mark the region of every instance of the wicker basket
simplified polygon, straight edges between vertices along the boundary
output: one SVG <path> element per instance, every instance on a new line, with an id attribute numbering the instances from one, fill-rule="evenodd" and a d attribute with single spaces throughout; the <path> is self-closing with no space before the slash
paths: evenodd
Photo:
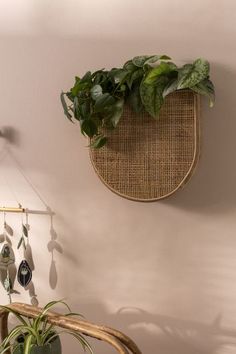
<path id="1" fill-rule="evenodd" d="M 137 201 L 155 201 L 171 195 L 187 182 L 193 173 L 199 154 L 199 96 L 189 90 L 184 90 L 173 93 L 167 97 L 161 111 L 160 117 L 156 120 L 151 117 L 145 112 L 138 115 L 126 107 L 122 118 L 118 127 L 114 130 L 105 132 L 109 139 L 107 145 L 100 149 L 90 149 L 90 155 L 92 163 L 96 172 L 104 184 L 114 192 L 123 197 Z"/>

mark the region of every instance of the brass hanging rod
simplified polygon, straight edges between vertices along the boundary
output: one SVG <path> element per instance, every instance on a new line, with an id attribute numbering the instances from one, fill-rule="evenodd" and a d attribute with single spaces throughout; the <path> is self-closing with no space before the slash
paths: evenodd
<path id="1" fill-rule="evenodd" d="M 34 210 L 26 208 L 20 206 L 18 207 L 0 207 L 0 212 L 3 212 L 10 213 L 8 212 L 19 213 L 37 214 L 42 215 L 50 215 L 52 216 L 56 214 L 49 208 L 46 210 Z"/>
<path id="2" fill-rule="evenodd" d="M 12 212 L 19 213 L 23 213 L 27 210 L 25 208 L 19 207 L 0 207 L 0 212 Z"/>

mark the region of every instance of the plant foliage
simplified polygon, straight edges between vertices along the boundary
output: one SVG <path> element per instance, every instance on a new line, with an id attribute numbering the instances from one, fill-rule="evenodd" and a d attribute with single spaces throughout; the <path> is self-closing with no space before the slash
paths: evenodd
<path id="1" fill-rule="evenodd" d="M 63 315 L 66 316 L 81 316 L 80 314 L 72 313 L 68 305 L 64 301 L 61 300 L 57 301 L 52 301 L 45 305 L 40 314 L 34 319 L 28 319 L 23 316 L 19 314 L 14 310 L 7 306 L 0 306 L 0 309 L 3 309 L 9 313 L 14 315 L 20 324 L 16 326 L 12 329 L 8 335 L 2 342 L 0 346 L 0 353 L 3 354 L 13 348 L 13 353 L 18 347 L 22 346 L 22 344 L 17 341 L 19 337 L 23 338 L 23 354 L 30 354 L 33 347 L 41 347 L 45 346 L 49 344 L 57 337 L 62 333 L 66 333 L 71 335 L 77 339 L 80 343 L 85 352 L 87 348 L 88 351 L 93 354 L 92 348 L 86 339 L 82 335 L 75 331 L 71 330 L 64 330 L 60 332 L 56 331 L 55 326 L 48 323 L 47 315 L 48 311 L 56 305 L 60 304 L 64 305 L 69 312 Z"/>
<path id="2" fill-rule="evenodd" d="M 189 89 L 202 95 L 208 97 L 210 106 L 213 107 L 215 97 L 214 86 L 209 77 L 210 67 L 209 63 L 204 59 L 199 58 L 192 63 L 179 67 L 172 62 L 170 57 L 164 55 L 136 56 L 124 64 L 122 68 L 113 68 L 109 71 L 102 69 L 92 73 L 89 71 L 81 78 L 76 76 L 74 86 L 67 92 L 61 92 L 61 101 L 65 115 L 71 121 L 78 121 L 83 135 L 93 139 L 91 141 L 91 146 L 95 148 L 100 148 L 106 144 L 107 139 L 103 134 L 103 128 L 115 129 L 118 124 L 123 112 L 124 104 L 128 103 L 135 112 L 140 112 L 144 110 L 150 114 L 154 119 L 158 118 L 162 106 L 164 102 L 165 97 L 171 93 L 178 90 Z"/>

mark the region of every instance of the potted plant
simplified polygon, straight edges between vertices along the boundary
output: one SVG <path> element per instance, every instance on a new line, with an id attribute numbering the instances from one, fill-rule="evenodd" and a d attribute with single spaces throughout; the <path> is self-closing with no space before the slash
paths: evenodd
<path id="1" fill-rule="evenodd" d="M 82 335 L 75 331 L 71 330 L 64 330 L 60 332 L 56 330 L 55 326 L 53 324 L 49 324 L 47 318 L 47 312 L 57 304 L 62 304 L 67 308 L 69 312 L 63 315 L 68 316 L 82 316 L 76 313 L 72 313 L 68 305 L 63 301 L 52 301 L 45 305 L 40 314 L 35 319 L 28 319 L 18 313 L 14 310 L 7 306 L 2 306 L 0 307 L 11 314 L 13 314 L 20 323 L 14 327 L 0 345 L 0 353 L 3 354 L 11 350 L 13 354 L 61 354 L 62 350 L 61 349 L 60 334 L 65 333 L 69 334 L 76 338 L 80 343 L 85 351 L 87 349 L 92 354 L 93 354 L 92 348 L 86 339 Z"/>
<path id="2" fill-rule="evenodd" d="M 76 75 L 74 86 L 67 92 L 61 92 L 61 100 L 64 112 L 68 119 L 73 121 L 73 118 L 80 123 L 81 133 L 91 139 L 91 147 L 96 148 L 100 148 L 106 144 L 107 138 L 104 134 L 104 128 L 108 128 L 112 129 L 116 128 L 123 113 L 123 106 L 128 103 L 135 112 L 145 111 L 154 118 L 158 118 L 162 106 L 165 100 L 165 97 L 175 91 L 188 89 L 208 97 L 211 107 L 214 103 L 214 86 L 209 77 L 210 66 L 208 61 L 200 58 L 191 63 L 179 67 L 171 61 L 171 58 L 165 55 L 146 55 L 144 56 L 138 56 L 128 61 L 120 68 L 113 68 L 110 70 L 101 69 L 92 73 L 89 71 L 81 78 Z"/>

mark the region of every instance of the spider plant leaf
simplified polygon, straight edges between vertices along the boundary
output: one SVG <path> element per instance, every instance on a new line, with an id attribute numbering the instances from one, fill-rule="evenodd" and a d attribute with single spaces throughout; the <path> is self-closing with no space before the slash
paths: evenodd
<path id="1" fill-rule="evenodd" d="M 23 330 L 24 330 L 25 326 L 21 325 L 19 325 L 17 326 L 11 330 L 11 331 L 8 335 L 3 341 L 4 342 L 2 342 L 0 347 L 4 347 L 12 342 L 10 341 L 14 339 L 19 335 L 22 334 Z"/>
<path id="2" fill-rule="evenodd" d="M 59 337 L 59 335 L 63 333 L 67 333 L 66 329 L 65 331 L 57 332 L 53 332 L 53 335 L 47 338 L 46 339 L 44 343 L 44 345 L 50 344 L 55 338 Z"/>
<path id="3" fill-rule="evenodd" d="M 11 347 L 12 346 L 9 346 L 3 349 L 4 350 L 1 349 L 0 353 L 3 354 L 9 351 L 10 351 Z"/>
<path id="4" fill-rule="evenodd" d="M 36 331 L 39 329 L 39 326 L 43 320 L 44 320 L 45 316 L 49 310 L 53 307 L 58 304 L 61 304 L 65 306 L 68 310 L 69 311 L 71 311 L 69 305 L 68 307 L 67 303 L 62 300 L 58 300 L 56 301 L 52 301 L 45 305 L 42 312 L 41 313 L 34 321 L 34 327 Z"/>
<path id="5" fill-rule="evenodd" d="M 93 354 L 93 352 L 92 348 L 87 340 L 82 335 L 77 333 L 77 332 L 70 331 L 66 332 L 70 335 L 74 336 L 81 344 L 83 346 L 84 350 L 88 349 L 91 354 Z"/>
<path id="6" fill-rule="evenodd" d="M 67 334 L 72 336 L 78 340 L 81 344 L 84 350 L 88 349 L 91 354 L 93 354 L 93 352 L 92 348 L 89 343 L 82 335 L 77 332 L 69 330 L 64 330 L 54 334 L 51 338 L 47 338 L 49 339 L 45 342 L 45 345 L 50 343 L 52 340 L 53 339 L 62 334 Z"/>
<path id="7" fill-rule="evenodd" d="M 45 344 L 45 343 L 49 337 L 51 338 L 50 334 L 54 334 L 55 332 L 54 327 L 55 327 L 54 325 L 50 325 L 46 331 L 42 331 L 42 343 Z"/>
<path id="8" fill-rule="evenodd" d="M 25 337 L 24 345 L 23 354 L 30 354 L 31 352 L 32 343 L 33 335 L 31 334 Z"/>
<path id="9" fill-rule="evenodd" d="M 6 306 L 0 305 L 0 309 L 2 309 L 9 313 L 13 314 L 23 325 L 28 326 L 28 324 L 26 320 L 17 312 L 11 308 Z"/>
<path id="10" fill-rule="evenodd" d="M 71 312 L 69 313 L 64 314 L 65 317 L 71 317 L 75 316 L 84 318 L 84 316 L 82 314 L 78 313 Z"/>
<path id="11" fill-rule="evenodd" d="M 51 325 L 48 325 L 48 321 L 47 317 L 46 317 L 43 322 L 41 328 L 42 326 L 41 330 L 43 335 L 47 330 L 49 326 L 50 328 L 52 326 L 53 327 L 52 323 Z"/>
<path id="12" fill-rule="evenodd" d="M 31 334 L 35 339 L 37 343 L 37 345 L 41 345 L 41 337 L 39 331 L 38 331 L 34 328 L 30 326 L 25 326 L 24 329 L 25 332 Z"/>
<path id="13" fill-rule="evenodd" d="M 54 300 L 56 301 L 52 301 L 50 302 L 44 306 L 42 314 L 44 314 L 51 308 L 58 304 L 61 304 L 66 307 L 68 311 L 71 311 L 70 307 L 68 305 L 65 301 L 61 300 Z"/>

